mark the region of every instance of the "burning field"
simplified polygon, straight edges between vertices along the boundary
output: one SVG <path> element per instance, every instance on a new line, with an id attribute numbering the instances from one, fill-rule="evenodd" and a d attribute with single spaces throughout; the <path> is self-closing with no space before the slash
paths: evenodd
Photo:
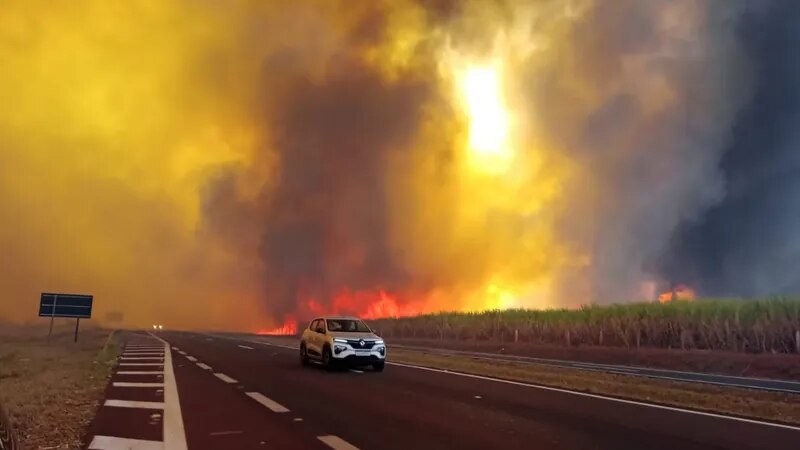
<path id="1" fill-rule="evenodd" d="M 94 293 L 98 316 L 124 310 L 126 326 L 233 329 L 292 335 L 305 318 L 321 314 L 353 314 L 369 319 L 458 311 L 570 308 L 621 301 L 663 301 L 676 312 L 695 292 L 674 282 L 690 283 L 699 295 L 760 295 L 792 291 L 797 276 L 782 270 L 791 254 L 750 267 L 734 264 L 747 250 L 775 254 L 772 247 L 751 245 L 752 229 L 742 223 L 736 246 L 718 240 L 716 264 L 692 254 L 700 225 L 710 227 L 737 191 L 728 189 L 728 169 L 751 165 L 745 160 L 728 161 L 759 95 L 757 41 L 748 38 L 753 29 L 781 31 L 769 23 L 786 15 L 780 2 L 753 8 L 745 2 L 548 0 L 543 1 L 453 0 L 232 2 L 174 0 L 125 2 L 88 1 L 82 10 L 30 0 L 10 0 L 0 15 L 0 58 L 7 63 L 0 80 L 0 121 L 0 245 L 6 264 L 0 274 L 0 318 L 27 321 L 32 310 L 17 306 L 48 290 Z M 632 341 L 634 333 L 610 327 L 602 339 Z M 783 224 L 783 208 L 773 205 L 773 224 Z M 758 145 L 760 155 L 778 155 Z M 775 236 L 792 227 L 776 226 Z"/>

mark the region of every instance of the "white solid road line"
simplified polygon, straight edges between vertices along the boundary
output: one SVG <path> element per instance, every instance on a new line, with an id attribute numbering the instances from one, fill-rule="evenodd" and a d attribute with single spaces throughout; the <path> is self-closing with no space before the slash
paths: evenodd
<path id="1" fill-rule="evenodd" d="M 175 377 L 171 352 L 169 350 L 169 344 L 156 336 L 151 334 L 155 338 L 162 342 L 165 351 L 164 376 L 164 401 L 165 405 L 163 423 L 163 434 L 164 446 L 166 450 L 188 450 L 186 436 Z"/>
<path id="2" fill-rule="evenodd" d="M 684 413 L 754 424 L 779 428 L 787 429 L 795 431 L 800 431 L 800 427 L 737 417 L 719 414 L 680 408 L 617 398 L 571 390 L 527 383 L 495 378 L 472 374 L 401 363 L 387 362 L 386 364 L 420 370 L 489 381 L 568 394 L 605 400 L 627 404 Z"/>
<path id="3" fill-rule="evenodd" d="M 318 436 L 317 439 L 335 450 L 359 450 L 359 449 L 346 441 L 334 435 L 327 435 L 323 436 Z"/>
<path id="4" fill-rule="evenodd" d="M 209 366 L 203 363 L 197 363 L 196 365 L 201 368 L 205 370 L 211 370 L 213 369 Z"/>
<path id="5" fill-rule="evenodd" d="M 119 371 L 115 373 L 118 375 L 163 375 L 163 371 Z"/>
<path id="6" fill-rule="evenodd" d="M 163 402 L 137 401 L 110 399 L 105 401 L 104 406 L 115 407 L 133 408 L 150 409 L 156 409 L 163 410 L 165 405 Z"/>
<path id="7" fill-rule="evenodd" d="M 143 388 L 162 387 L 165 385 L 159 382 L 113 382 L 111 386 L 118 387 L 139 387 Z"/>
<path id="8" fill-rule="evenodd" d="M 99 436 L 94 436 L 88 447 L 89 450 L 164 450 L 164 446 L 162 442 L 158 441 L 153 441 L 133 439 L 98 435 Z"/>
<path id="9" fill-rule="evenodd" d="M 243 345 L 239 345 L 237 346 L 244 349 L 253 350 L 253 347 L 251 347 Z"/>
<path id="10" fill-rule="evenodd" d="M 289 412 L 289 409 L 272 400 L 260 393 L 256 392 L 247 392 L 246 395 L 252 398 L 258 402 L 272 411 L 278 413 L 284 413 Z"/>
<path id="11" fill-rule="evenodd" d="M 191 356 L 187 356 L 187 359 L 192 362 L 197 362 L 197 359 L 195 357 Z"/>
<path id="12" fill-rule="evenodd" d="M 233 384 L 233 383 L 237 383 L 237 380 L 234 379 L 222 373 L 214 373 L 215 376 L 225 382 Z"/>
<path id="13" fill-rule="evenodd" d="M 162 351 L 164 347 L 160 346 L 127 346 L 123 349 L 128 350 L 147 350 Z"/>
<path id="14" fill-rule="evenodd" d="M 151 351 L 127 351 L 122 353 L 122 356 L 163 356 L 164 354 L 163 352 Z"/>
<path id="15" fill-rule="evenodd" d="M 162 360 L 165 358 L 162 356 L 130 356 L 132 357 L 121 356 L 120 359 L 123 360 Z"/>

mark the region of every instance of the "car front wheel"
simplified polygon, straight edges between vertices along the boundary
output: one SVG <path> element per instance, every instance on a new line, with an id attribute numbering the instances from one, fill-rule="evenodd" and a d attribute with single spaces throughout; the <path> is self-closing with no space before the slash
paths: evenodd
<path id="1" fill-rule="evenodd" d="M 331 369 L 333 365 L 332 357 L 330 348 L 326 347 L 323 349 L 322 356 L 322 362 L 324 367 L 328 369 Z"/>
<path id="2" fill-rule="evenodd" d="M 309 362 L 308 357 L 306 346 L 303 344 L 301 344 L 300 349 L 300 361 L 302 366 L 306 366 Z"/>

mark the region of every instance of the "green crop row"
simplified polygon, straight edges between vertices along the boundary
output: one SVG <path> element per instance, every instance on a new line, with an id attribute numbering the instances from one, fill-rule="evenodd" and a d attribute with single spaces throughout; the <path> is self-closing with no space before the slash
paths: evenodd
<path id="1" fill-rule="evenodd" d="M 631 303 L 602 306 L 590 305 L 575 309 L 528 310 L 520 309 L 477 312 L 446 312 L 410 317 L 377 319 L 369 322 L 386 338 L 397 338 L 521 342 L 537 344 L 620 346 L 631 348 L 646 347 L 721 350 L 744 352 L 757 352 L 800 353 L 800 298 L 779 297 L 751 300 L 707 299 L 661 303 Z"/>

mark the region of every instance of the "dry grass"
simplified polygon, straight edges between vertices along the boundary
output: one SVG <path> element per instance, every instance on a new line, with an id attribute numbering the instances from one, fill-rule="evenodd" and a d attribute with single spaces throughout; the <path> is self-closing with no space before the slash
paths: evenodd
<path id="1" fill-rule="evenodd" d="M 109 339 L 109 331 L 94 329 L 82 331 L 78 344 L 73 344 L 71 332 L 59 331 L 49 343 L 43 338 L 41 333 L 15 332 L 13 336 L 4 335 L 0 344 L 0 400 L 7 410 L 22 448 L 29 449 L 62 449 L 81 448 L 81 440 L 84 430 L 90 422 L 103 395 L 113 363 L 119 351 L 115 339 Z"/>
<path id="2" fill-rule="evenodd" d="M 474 374 L 611 396 L 693 409 L 785 423 L 800 424 L 800 395 L 796 395 L 690 383 L 676 382 L 594 372 L 500 361 L 488 361 L 462 356 L 441 355 L 424 352 L 392 349 L 391 361 Z"/>

